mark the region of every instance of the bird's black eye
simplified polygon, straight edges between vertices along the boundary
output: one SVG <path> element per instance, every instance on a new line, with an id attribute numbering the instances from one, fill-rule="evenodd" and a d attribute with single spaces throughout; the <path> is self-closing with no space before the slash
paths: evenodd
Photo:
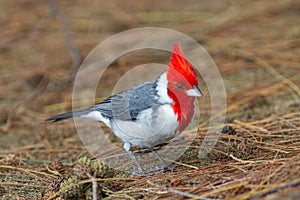
<path id="1" fill-rule="evenodd" d="M 182 84 L 178 83 L 175 84 L 175 85 L 177 89 L 182 90 L 186 89 L 185 88 Z"/>

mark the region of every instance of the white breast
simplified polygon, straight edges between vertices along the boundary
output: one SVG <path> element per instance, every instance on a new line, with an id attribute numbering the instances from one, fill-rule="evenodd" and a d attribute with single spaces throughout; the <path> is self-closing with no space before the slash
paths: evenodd
<path id="1" fill-rule="evenodd" d="M 136 121 L 124 121 L 115 119 L 111 120 L 111 127 L 116 136 L 120 138 L 124 142 L 128 142 L 134 146 L 143 147 L 151 147 L 161 143 L 163 143 L 173 138 L 177 134 L 175 132 L 178 126 L 177 117 L 174 113 L 173 110 L 169 104 L 163 105 L 148 109 L 141 112 L 138 116 Z"/>

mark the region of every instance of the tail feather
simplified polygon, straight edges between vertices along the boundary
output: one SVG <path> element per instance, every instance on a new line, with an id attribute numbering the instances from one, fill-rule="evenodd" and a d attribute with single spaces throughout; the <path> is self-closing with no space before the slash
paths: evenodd
<path id="1" fill-rule="evenodd" d="M 73 117 L 81 117 L 79 116 L 83 115 L 87 113 L 87 110 L 81 110 L 79 111 L 69 112 L 61 114 L 51 117 L 47 119 L 46 120 L 46 121 L 50 121 L 55 122 L 67 119 Z"/>

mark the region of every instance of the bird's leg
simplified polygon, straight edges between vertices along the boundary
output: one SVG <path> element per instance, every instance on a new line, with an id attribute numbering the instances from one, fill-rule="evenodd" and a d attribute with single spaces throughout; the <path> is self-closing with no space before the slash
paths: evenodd
<path id="1" fill-rule="evenodd" d="M 123 147 L 129 156 L 132 161 L 133 161 L 137 168 L 139 172 L 138 173 L 142 175 L 146 173 L 145 172 L 137 160 L 133 153 L 130 149 L 131 148 L 129 143 L 125 143 L 124 141 Z"/>
<path id="2" fill-rule="evenodd" d="M 149 149 L 157 159 L 161 162 L 162 166 L 159 170 L 163 170 L 168 169 L 172 171 L 173 171 L 174 166 L 170 165 L 164 161 L 162 157 L 160 156 L 159 155 L 153 148 L 154 147 L 149 147 Z"/>
<path id="3" fill-rule="evenodd" d="M 161 162 L 162 166 L 163 167 L 165 167 L 169 165 L 160 157 L 162 156 L 158 156 L 160 155 L 152 148 L 154 147 L 149 147 L 149 149 L 157 159 Z"/>

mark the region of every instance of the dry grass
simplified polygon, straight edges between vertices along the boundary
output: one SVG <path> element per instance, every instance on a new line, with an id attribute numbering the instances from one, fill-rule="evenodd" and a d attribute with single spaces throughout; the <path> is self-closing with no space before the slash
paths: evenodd
<path id="1" fill-rule="evenodd" d="M 176 4 L 172 1 L 165 1 L 159 5 L 138 1 L 131 1 L 127 4 L 121 1 L 106 2 L 94 1 L 59 1 L 59 8 L 64 11 L 74 44 L 82 58 L 103 39 L 121 31 L 143 26 L 159 26 L 178 30 L 196 39 L 207 49 L 221 71 L 227 92 L 227 110 L 226 125 L 233 127 L 236 133 L 223 133 L 212 151 L 204 158 L 198 159 L 199 147 L 205 136 L 210 115 L 210 100 L 208 96 L 200 100 L 202 119 L 196 139 L 186 153 L 176 162 L 180 163 L 173 172 L 151 175 L 144 177 L 124 178 L 124 174 L 116 172 L 114 176 L 97 178 L 93 181 L 89 175 L 77 175 L 78 159 L 88 155 L 77 134 L 72 120 L 58 125 L 46 124 L 44 119 L 59 112 L 69 110 L 71 105 L 72 79 L 77 60 L 69 54 L 69 50 L 63 35 L 66 31 L 61 19 L 49 11 L 49 3 L 42 1 L 14 1 L 0 2 L 0 24 L 1 30 L 0 53 L 0 135 L 0 195 L 1 199 L 68 199 L 66 190 L 83 199 L 87 196 L 91 199 L 92 182 L 97 181 L 100 187 L 102 197 L 109 199 L 292 199 L 299 198 L 300 176 L 300 109 L 300 65 L 300 19 L 299 15 L 300 5 L 297 1 L 237 1 L 232 4 L 223 3 L 190 1 L 184 5 Z M 136 64 L 140 63 L 140 58 L 130 58 L 114 63 L 114 67 L 107 73 L 106 86 L 113 84 L 112 76 L 119 76 L 128 69 L 126 63 Z M 63 190 L 62 183 L 68 188 Z"/>

